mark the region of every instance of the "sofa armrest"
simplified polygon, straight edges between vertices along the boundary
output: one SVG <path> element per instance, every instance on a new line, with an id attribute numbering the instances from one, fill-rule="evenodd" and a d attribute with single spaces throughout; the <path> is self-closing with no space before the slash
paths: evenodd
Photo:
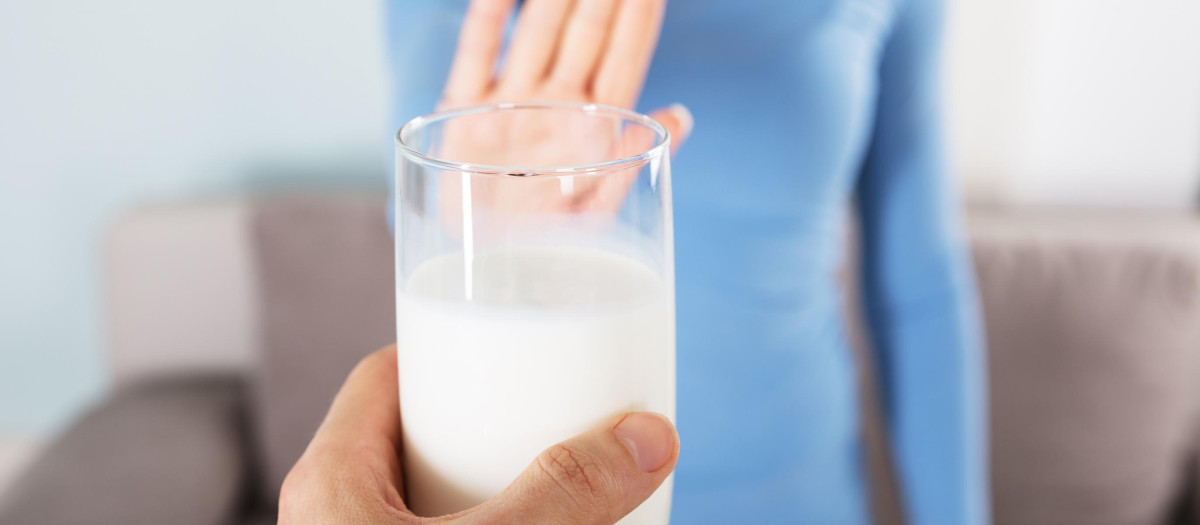
<path id="1" fill-rule="evenodd" d="M 1180 474 L 1180 489 L 1174 500 L 1173 508 L 1170 516 L 1163 522 L 1168 525 L 1200 525 L 1200 426 L 1193 435 L 1191 452 L 1184 469 Z"/>
<path id="2" fill-rule="evenodd" d="M 241 198 L 179 202 L 138 208 L 118 218 L 109 229 L 104 246 L 104 277 L 111 371 L 117 386 L 171 375 L 244 373 L 251 368 L 258 351 L 258 289 L 249 230 L 250 201 Z"/>
<path id="3" fill-rule="evenodd" d="M 231 522 L 241 503 L 245 477 L 240 381 L 234 376 L 166 380 L 148 384 L 130 385 L 89 411 L 50 445 L 19 479 L 7 495 L 0 496 L 0 523 L 75 524 L 79 523 L 135 525 L 140 524 L 218 524 Z"/>
<path id="4" fill-rule="evenodd" d="M 971 214 L 972 245 L 986 325 L 989 356 L 990 451 L 994 522 L 999 523 L 1077 524 L 1100 525 L 1167 523 L 1185 486 L 1181 477 L 1195 448 L 1200 337 L 1200 221 L 1194 215 L 1064 212 Z"/>

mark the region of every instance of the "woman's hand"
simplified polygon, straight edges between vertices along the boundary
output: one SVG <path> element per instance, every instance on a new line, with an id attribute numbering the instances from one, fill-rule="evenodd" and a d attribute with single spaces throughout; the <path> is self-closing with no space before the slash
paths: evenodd
<path id="1" fill-rule="evenodd" d="M 641 91 L 657 42 L 666 0 L 527 0 L 519 15 L 503 68 L 498 77 L 493 74 L 500 53 L 505 24 L 516 0 L 472 0 L 463 23 L 454 60 L 443 94 L 442 109 L 491 102 L 510 101 L 553 100 L 604 104 L 628 109 L 634 106 Z M 684 122 L 668 117 L 673 132 L 682 131 Z"/>
<path id="2" fill-rule="evenodd" d="M 506 23 L 516 0 L 472 0 L 464 19 L 453 64 L 442 96 L 441 109 L 496 102 L 559 101 L 602 104 L 631 109 L 639 97 L 658 39 L 666 0 L 527 0 L 521 10 L 500 72 L 496 74 Z M 518 115 L 502 113 L 480 115 L 447 124 L 438 156 L 475 165 L 561 167 L 613 160 L 642 153 L 652 147 L 654 137 L 644 129 L 629 127 L 624 130 L 598 118 L 584 119 L 566 112 L 546 111 Z M 578 177 L 563 191 L 558 180 L 532 178 L 518 183 L 478 178 L 472 181 L 471 193 L 476 205 L 501 213 L 616 212 L 638 170 L 631 169 L 621 173 Z M 692 117 L 686 108 L 678 104 L 650 114 L 668 129 L 676 149 L 691 131 Z M 443 209 L 451 218 L 460 208 L 462 175 L 448 171 L 442 182 Z"/>
<path id="3" fill-rule="evenodd" d="M 678 454 L 678 440 L 673 427 L 663 416 L 650 413 L 633 413 L 610 420 L 588 432 L 547 449 L 500 495 L 474 508 L 434 520 L 414 516 L 403 502 L 400 420 L 397 392 L 396 354 L 394 345 L 368 356 L 352 371 L 307 450 L 285 479 L 280 500 L 280 523 L 398 523 L 407 524 L 433 522 L 457 524 L 612 524 L 648 498 L 673 470 Z"/>

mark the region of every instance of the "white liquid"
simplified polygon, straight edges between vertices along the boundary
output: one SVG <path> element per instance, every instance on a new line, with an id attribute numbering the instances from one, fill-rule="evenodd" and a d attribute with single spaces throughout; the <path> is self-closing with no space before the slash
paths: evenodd
<path id="1" fill-rule="evenodd" d="M 500 493 L 547 447 L 593 427 L 606 418 L 626 411 L 651 410 L 675 418 L 675 346 L 673 292 L 655 273 L 633 260 L 597 251 L 530 248 L 488 253 L 475 258 L 469 284 L 463 274 L 461 253 L 434 259 L 419 266 L 398 293 L 398 357 L 407 503 L 419 516 L 438 516 L 470 508 Z M 669 520 L 671 484 L 670 477 L 653 496 L 619 523 L 626 525 L 665 525 Z M 469 287 L 472 303 L 463 301 Z"/>

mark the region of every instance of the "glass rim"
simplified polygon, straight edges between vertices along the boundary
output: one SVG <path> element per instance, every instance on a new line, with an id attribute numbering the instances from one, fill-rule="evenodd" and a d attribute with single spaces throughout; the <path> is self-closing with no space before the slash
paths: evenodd
<path id="1" fill-rule="evenodd" d="M 600 104 L 552 101 L 532 101 L 528 102 L 503 102 L 474 105 L 439 111 L 414 118 L 403 125 L 395 134 L 394 141 L 400 152 L 413 161 L 423 165 L 446 170 L 490 175 L 555 176 L 593 174 L 632 167 L 661 157 L 670 145 L 670 133 L 663 125 L 647 115 L 617 107 Z M 519 110 L 525 109 L 575 109 L 590 115 L 605 114 L 648 127 L 661 138 L 651 147 L 641 153 L 612 160 L 577 165 L 533 167 L 529 166 L 505 166 L 456 162 L 422 152 L 404 142 L 405 135 L 435 123 L 469 115 L 491 112 Z"/>

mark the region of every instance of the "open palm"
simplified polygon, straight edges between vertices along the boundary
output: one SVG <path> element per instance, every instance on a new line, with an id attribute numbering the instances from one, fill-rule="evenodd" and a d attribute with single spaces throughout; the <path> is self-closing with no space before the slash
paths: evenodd
<path id="1" fill-rule="evenodd" d="M 453 65 L 441 101 L 441 110 L 493 102 L 554 101 L 603 104 L 628 109 L 634 106 L 642 88 L 660 31 L 665 0 L 527 0 L 517 19 L 515 30 L 498 75 L 505 23 L 514 8 L 514 0 L 472 0 L 464 20 Z M 439 156 L 454 161 L 495 166 L 560 167 L 612 160 L 644 151 L 654 145 L 648 132 L 628 133 L 602 119 L 586 119 L 565 110 L 490 114 L 446 124 Z M 635 173 L 581 177 L 564 187 L 558 180 L 534 177 L 519 182 L 481 178 L 471 180 L 474 203 L 495 211 L 533 213 L 572 211 L 615 210 Z M 670 131 L 676 148 L 690 131 L 691 117 L 683 106 L 674 106 L 651 114 Z M 443 211 L 461 207 L 462 174 L 445 173 L 442 181 Z"/>

